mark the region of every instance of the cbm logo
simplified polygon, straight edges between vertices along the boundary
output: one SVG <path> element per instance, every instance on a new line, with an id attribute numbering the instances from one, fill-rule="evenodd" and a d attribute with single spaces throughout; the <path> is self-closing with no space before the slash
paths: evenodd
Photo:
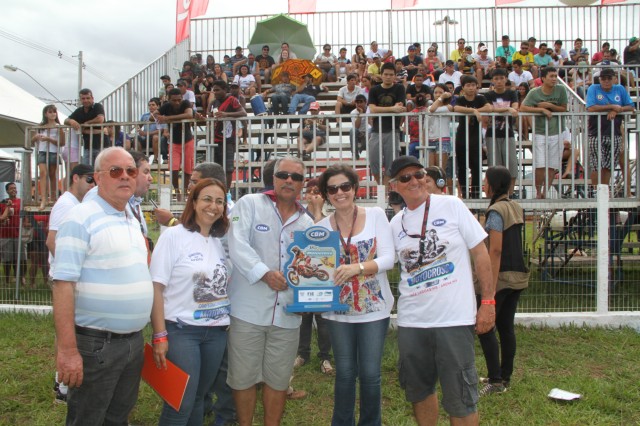
<path id="1" fill-rule="evenodd" d="M 259 224 L 257 225 L 256 225 L 255 229 L 260 232 L 267 232 L 271 229 L 265 224 Z"/>
<path id="2" fill-rule="evenodd" d="M 329 235 L 329 231 L 326 229 L 322 227 L 311 227 L 306 233 L 306 238 L 311 240 L 320 241 L 326 239 Z"/>
<path id="3" fill-rule="evenodd" d="M 437 219 L 432 222 L 433 227 L 434 226 L 443 226 L 446 222 L 446 220 L 444 219 Z"/>

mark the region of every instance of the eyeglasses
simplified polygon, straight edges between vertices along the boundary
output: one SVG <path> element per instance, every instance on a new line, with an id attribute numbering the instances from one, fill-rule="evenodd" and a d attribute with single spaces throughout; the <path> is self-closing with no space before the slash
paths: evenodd
<path id="1" fill-rule="evenodd" d="M 274 176 L 279 179 L 284 180 L 288 179 L 290 176 L 293 181 L 297 182 L 301 182 L 304 180 L 304 176 L 302 174 L 293 172 L 294 173 L 288 172 L 280 171 L 276 173 L 275 172 Z"/>
<path id="2" fill-rule="evenodd" d="M 200 198 L 196 199 L 196 201 L 199 200 L 207 204 L 211 204 L 214 203 L 219 207 L 223 207 L 226 203 L 225 199 L 219 198 L 215 199 L 209 196 L 207 196 Z"/>
<path id="3" fill-rule="evenodd" d="M 338 190 L 340 190 L 344 193 L 349 192 L 353 189 L 353 184 L 349 182 L 345 182 L 339 185 L 328 185 L 327 188 L 327 193 L 331 195 L 333 195 L 337 194 Z"/>
<path id="4" fill-rule="evenodd" d="M 316 188 L 312 188 L 314 189 L 307 190 L 307 194 L 310 195 L 319 195 L 320 193 L 320 191 Z"/>
<path id="5" fill-rule="evenodd" d="M 126 169 L 121 167 L 115 166 L 114 166 L 107 170 L 102 172 L 108 172 L 111 178 L 116 179 L 121 177 L 125 171 L 128 176 L 132 178 L 136 178 L 138 174 L 138 169 L 135 167 L 127 167 Z"/>
<path id="6" fill-rule="evenodd" d="M 95 182 L 95 180 L 93 176 L 84 176 L 85 179 L 87 184 L 94 184 Z"/>
<path id="7" fill-rule="evenodd" d="M 424 171 L 416 171 L 416 172 L 403 175 L 399 176 L 398 177 L 394 179 L 402 183 L 409 183 L 414 176 L 416 180 L 422 180 L 425 176 L 426 175 Z"/>

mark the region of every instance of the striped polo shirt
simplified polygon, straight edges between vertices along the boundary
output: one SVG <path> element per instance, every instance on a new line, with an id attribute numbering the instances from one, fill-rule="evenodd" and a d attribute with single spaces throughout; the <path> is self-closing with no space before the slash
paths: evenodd
<path id="1" fill-rule="evenodd" d="M 116 210 L 97 194 L 95 198 L 84 202 L 72 208 L 57 233 L 53 276 L 54 280 L 75 282 L 75 323 L 80 326 L 119 333 L 127 333 L 141 330 L 149 321 L 153 298 L 153 288 L 147 264 L 147 249 L 137 221 L 130 213 Z"/>

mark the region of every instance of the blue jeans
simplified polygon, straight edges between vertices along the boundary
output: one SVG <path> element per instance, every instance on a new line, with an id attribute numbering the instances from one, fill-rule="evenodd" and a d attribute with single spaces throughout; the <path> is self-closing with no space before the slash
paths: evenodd
<path id="1" fill-rule="evenodd" d="M 331 426 L 355 426 L 356 377 L 360 381 L 360 406 L 359 425 L 381 425 L 381 364 L 385 339 L 389 324 L 389 317 L 381 320 L 362 323 L 346 323 L 334 321 L 328 321 L 330 334 L 334 355 L 336 374 L 334 393 L 334 408 Z"/>
<path id="2" fill-rule="evenodd" d="M 179 412 L 165 403 L 158 425 L 202 425 L 204 416 L 204 397 L 213 384 L 223 359 L 227 340 L 227 326 L 217 327 L 195 326 L 166 321 L 166 328 L 169 334 L 169 348 L 166 358 L 174 363 L 187 373 L 190 377 Z"/>
<path id="3" fill-rule="evenodd" d="M 143 346 L 144 342 L 142 333 L 138 332 L 132 337 L 119 339 L 94 337 L 76 333 L 77 346 L 83 361 L 83 384 L 77 388 L 70 388 L 68 392 L 66 425 L 118 425 L 127 426 L 129 414 L 136 404 L 143 362 Z"/>
<path id="4" fill-rule="evenodd" d="M 288 114 L 291 115 L 295 114 L 297 107 L 299 103 L 304 103 L 304 104 L 299 113 L 299 115 L 306 115 L 310 107 L 310 104 L 316 100 L 313 96 L 301 93 L 296 93 L 291 99 L 289 106 Z"/>

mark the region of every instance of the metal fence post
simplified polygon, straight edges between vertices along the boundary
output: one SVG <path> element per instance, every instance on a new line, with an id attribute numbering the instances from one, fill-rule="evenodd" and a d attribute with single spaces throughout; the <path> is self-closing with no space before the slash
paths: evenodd
<path id="1" fill-rule="evenodd" d="M 609 286 L 609 219 L 609 187 L 605 184 L 599 184 L 597 188 L 597 233 L 598 237 L 597 248 L 597 297 L 596 312 L 599 314 L 606 314 L 609 310 L 608 306 Z M 615 278 L 612 275 L 611 279 Z"/>

